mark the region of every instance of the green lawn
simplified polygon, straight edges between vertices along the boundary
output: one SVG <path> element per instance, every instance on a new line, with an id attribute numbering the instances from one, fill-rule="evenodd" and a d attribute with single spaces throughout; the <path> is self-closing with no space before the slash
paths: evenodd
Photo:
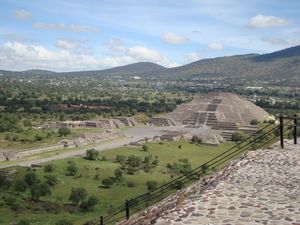
<path id="1" fill-rule="evenodd" d="M 30 204 L 26 198 L 23 199 L 11 190 L 5 192 L 1 190 L 0 199 L 0 204 L 4 206 L 2 198 L 5 195 L 15 196 L 22 204 L 26 208 L 18 212 L 14 212 L 6 207 L 1 207 L 0 212 L 0 224 L 9 224 L 25 218 L 31 221 L 32 225 L 51 225 L 60 219 L 67 218 L 74 221 L 74 224 L 78 225 L 90 219 L 96 219 L 102 214 L 106 214 L 109 206 L 118 206 L 123 203 L 125 199 L 129 199 L 147 191 L 145 183 L 149 180 L 154 180 L 161 184 L 170 180 L 171 176 L 166 167 L 167 163 L 177 162 L 179 159 L 188 158 L 193 168 L 204 163 L 233 145 L 232 143 L 227 143 L 218 147 L 214 147 L 203 145 L 199 146 L 183 141 L 176 142 L 164 142 L 162 145 L 158 143 L 150 143 L 148 152 L 141 151 L 141 148 L 125 147 L 107 151 L 101 153 L 100 158 L 107 157 L 106 161 L 99 160 L 93 161 L 86 160 L 82 158 L 74 158 L 52 162 L 56 165 L 56 170 L 52 173 L 58 176 L 61 182 L 52 188 L 52 196 L 41 198 L 41 201 L 59 202 L 60 205 L 69 204 L 68 198 L 72 187 L 83 187 L 87 189 L 89 195 L 94 195 L 98 197 L 99 203 L 96 207 L 94 212 L 84 213 L 77 212 L 75 213 L 69 213 L 62 210 L 58 213 L 48 213 L 44 211 L 35 211 L 32 209 L 26 209 Z M 152 154 L 153 156 L 157 155 L 159 160 L 159 165 L 148 174 L 141 170 L 134 175 L 129 175 L 125 174 L 122 182 L 115 184 L 110 188 L 103 188 L 101 185 L 101 180 L 107 177 L 114 176 L 114 170 L 120 167 L 120 164 L 114 161 L 117 154 L 129 156 L 134 155 L 142 157 Z M 74 161 L 79 169 L 77 177 L 65 176 L 69 160 Z M 14 179 L 22 179 L 27 172 L 25 168 L 18 168 Z M 37 169 L 35 170 L 42 181 L 45 174 L 43 169 Z M 131 188 L 126 185 L 127 181 L 131 181 L 135 183 L 135 187 Z M 100 173 L 100 180 L 95 180 L 94 176 Z M 28 197 L 28 192 L 22 195 Z M 177 147 L 182 144 L 181 150 Z"/>

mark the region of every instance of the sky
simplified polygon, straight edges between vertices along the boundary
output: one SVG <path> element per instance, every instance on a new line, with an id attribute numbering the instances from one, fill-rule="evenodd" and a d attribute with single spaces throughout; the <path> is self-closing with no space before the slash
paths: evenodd
<path id="1" fill-rule="evenodd" d="M 139 62 L 153 62 L 168 67 L 180 66 L 200 59 L 251 53 L 268 53 L 293 46 L 300 45 L 300 1 L 296 0 L 176 0 L 42 0 L 0 0 L 0 69 L 13 70 L 42 69 L 56 71 L 70 71 L 104 69 Z"/>

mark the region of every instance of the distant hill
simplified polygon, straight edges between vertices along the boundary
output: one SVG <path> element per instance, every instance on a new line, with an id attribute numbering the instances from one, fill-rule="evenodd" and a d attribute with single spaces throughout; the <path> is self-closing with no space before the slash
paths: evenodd
<path id="1" fill-rule="evenodd" d="M 245 78 L 250 79 L 262 79 L 266 80 L 271 79 L 290 79 L 300 83 L 300 45 L 271 53 L 265 54 L 250 54 L 230 56 L 207 59 L 203 59 L 192 63 L 177 67 L 171 68 L 166 68 L 154 63 L 146 62 L 141 62 L 113 68 L 102 70 L 56 73 L 51 71 L 39 70 L 31 70 L 20 72 L 4 71 L 0 71 L 0 74 L 29 75 L 27 74 L 45 76 L 49 75 L 82 76 L 93 76 L 98 77 L 113 76 L 136 76 L 134 75 L 142 76 L 146 78 L 169 79 L 196 79 L 204 77 L 227 77 L 235 79 Z"/>
<path id="2" fill-rule="evenodd" d="M 149 62 L 137 62 L 139 63 L 135 63 L 123 66 L 116 67 L 109 69 L 102 70 L 84 71 L 73 72 L 61 73 L 65 75 L 70 75 L 74 76 L 79 75 L 102 76 L 113 76 L 111 75 L 117 76 L 136 75 L 140 75 L 144 73 L 151 72 L 163 71 L 167 69 L 167 68 L 157 64 Z"/>
<path id="3" fill-rule="evenodd" d="M 155 76 L 161 78 L 171 78 L 175 79 L 182 78 L 190 78 L 195 79 L 201 77 L 213 77 L 223 76 L 237 78 L 259 78 L 263 79 L 276 78 L 280 79 L 285 78 L 299 79 L 300 75 L 300 46 L 294 47 L 271 53 L 259 55 L 257 54 L 252 54 L 222 57 L 201 60 L 182 66 L 173 68 L 153 74 L 149 72 L 146 76 Z"/>

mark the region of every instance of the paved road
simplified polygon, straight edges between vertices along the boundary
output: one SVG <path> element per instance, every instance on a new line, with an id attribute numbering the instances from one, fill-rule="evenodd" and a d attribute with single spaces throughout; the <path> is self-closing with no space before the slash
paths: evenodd
<path id="1" fill-rule="evenodd" d="M 210 131 L 206 128 L 199 128 L 195 129 L 191 128 L 175 127 L 133 127 L 127 129 L 123 131 L 127 139 L 117 140 L 113 140 L 109 142 L 96 144 L 95 149 L 99 151 L 102 151 L 114 149 L 123 146 L 132 142 L 138 141 L 146 137 L 148 138 L 152 138 L 155 136 L 159 136 L 167 130 L 173 130 L 189 132 L 193 134 L 197 134 L 206 132 Z M 0 169 L 15 166 L 29 166 L 32 164 L 37 164 L 57 160 L 84 155 L 87 149 L 82 149 L 80 150 L 76 150 L 72 151 L 72 150 L 65 152 L 52 156 L 41 159 L 31 159 L 20 162 L 17 162 L 9 164 L 0 165 Z"/>
<path id="2" fill-rule="evenodd" d="M 114 149 L 128 144 L 131 142 L 134 142 L 142 139 L 146 137 L 150 138 L 160 134 L 162 133 L 162 129 L 153 127 L 154 128 L 130 128 L 124 131 L 126 138 L 121 140 L 113 140 L 108 142 L 96 144 L 94 147 L 97 150 L 101 152 L 102 151 Z M 34 159 L 26 160 L 21 162 L 17 162 L 9 164 L 0 165 L 0 169 L 15 166 L 29 166 L 32 164 L 36 164 L 57 160 L 73 157 L 81 156 L 85 154 L 86 150 L 87 149 L 82 149 L 80 150 L 76 150 L 72 151 L 72 150 L 65 152 L 52 156 L 41 159 Z"/>

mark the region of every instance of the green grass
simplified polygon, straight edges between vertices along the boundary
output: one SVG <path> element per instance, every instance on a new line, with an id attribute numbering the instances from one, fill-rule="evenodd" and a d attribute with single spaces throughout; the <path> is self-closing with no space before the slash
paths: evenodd
<path id="1" fill-rule="evenodd" d="M 89 161 L 82 158 L 75 158 L 62 160 L 53 162 L 57 168 L 53 174 L 57 175 L 62 182 L 52 188 L 52 196 L 40 199 L 43 201 L 57 202 L 59 198 L 60 204 L 69 204 L 68 197 L 72 187 L 85 187 L 90 195 L 96 195 L 99 199 L 99 203 L 94 212 L 86 213 L 70 213 L 63 211 L 57 214 L 38 211 L 34 212 L 27 210 L 16 213 L 9 209 L 1 206 L 0 213 L 0 224 L 7 224 L 18 221 L 25 218 L 31 221 L 32 225 L 51 225 L 60 219 L 64 218 L 68 218 L 74 221 L 78 225 L 90 219 L 96 219 L 102 214 L 106 214 L 110 205 L 114 206 L 118 206 L 123 203 L 125 199 L 129 199 L 146 192 L 146 187 L 145 183 L 149 180 L 154 180 L 161 184 L 170 180 L 171 177 L 166 168 L 167 163 L 177 162 L 180 158 L 188 158 L 193 168 L 204 163 L 233 145 L 232 143 L 227 143 L 217 147 L 206 146 L 206 145 L 197 146 L 184 141 L 176 142 L 164 142 L 162 145 L 158 143 L 149 143 L 149 152 L 144 152 L 140 150 L 142 148 L 124 147 L 107 151 L 101 153 L 101 157 L 105 156 L 108 161 Z M 114 176 L 114 170 L 120 167 L 119 163 L 113 162 L 117 154 L 129 156 L 134 155 L 142 157 L 152 154 L 153 156 L 157 155 L 159 160 L 159 165 L 149 173 L 145 173 L 144 171 L 140 171 L 134 175 L 130 175 L 124 174 L 124 178 L 122 182 L 114 185 L 110 188 L 105 188 L 101 187 L 101 180 L 109 176 Z M 82 174 L 80 178 L 76 178 L 66 175 L 67 160 L 73 160 L 77 165 L 79 169 L 78 174 Z M 19 168 L 15 178 L 19 179 L 23 178 L 26 172 L 26 168 Z M 2 196 L 6 195 L 11 195 L 16 196 L 15 192 L 5 193 L 2 191 L 0 195 L 0 204 L 3 204 Z M 45 174 L 42 169 L 35 169 L 38 176 L 42 179 Z M 136 185 L 133 189 L 126 186 L 126 181 L 133 181 Z M 21 199 L 21 195 L 16 197 L 25 205 L 30 205 L 30 203 Z M 100 175 L 100 180 L 95 180 L 94 177 L 98 172 Z M 183 145 L 181 149 L 177 149 L 179 145 Z M 28 196 L 28 194 L 23 195 Z"/>
<path id="2" fill-rule="evenodd" d="M 22 131 L 22 132 L 18 133 L 14 133 L 19 137 L 19 140 L 24 139 L 32 140 L 24 143 L 20 141 L 16 141 L 12 142 L 5 140 L 5 137 L 8 132 L 6 132 L 0 133 L 0 148 L 7 149 L 13 149 L 18 150 L 30 148 L 34 148 L 55 144 L 57 144 L 60 140 L 65 139 L 72 138 L 77 135 L 84 133 L 96 134 L 101 132 L 104 130 L 100 128 L 72 128 L 71 130 L 71 134 L 65 137 L 59 136 L 58 133 L 58 129 L 53 129 L 47 130 L 27 128 Z M 43 137 L 43 140 L 39 141 L 34 140 L 35 135 L 39 135 Z"/>

